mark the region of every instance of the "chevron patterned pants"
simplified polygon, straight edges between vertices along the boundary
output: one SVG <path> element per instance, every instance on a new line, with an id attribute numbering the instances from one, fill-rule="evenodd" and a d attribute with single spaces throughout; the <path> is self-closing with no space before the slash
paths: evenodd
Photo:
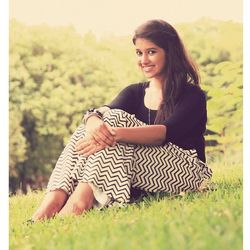
<path id="1" fill-rule="evenodd" d="M 115 146 L 106 148 L 88 157 L 80 156 L 74 151 L 75 143 L 85 136 L 85 129 L 84 125 L 80 125 L 76 130 L 61 154 L 53 171 L 48 184 L 47 192 L 57 189 L 61 189 L 71 195 L 79 182 L 85 182 L 89 183 L 93 190 L 96 201 L 102 206 L 116 202 L 123 204 L 130 202 L 130 191 L 132 186 L 149 192 L 165 192 L 175 194 L 188 191 L 196 191 L 204 181 L 209 180 L 212 176 L 212 171 L 207 165 L 198 159 L 196 150 L 185 150 L 171 143 L 161 146 L 146 146 L 123 143 L 117 143 Z M 135 118 L 135 116 L 118 109 L 112 109 L 105 113 L 103 118 L 105 122 L 111 126 L 122 127 L 133 127 L 147 125 Z"/>

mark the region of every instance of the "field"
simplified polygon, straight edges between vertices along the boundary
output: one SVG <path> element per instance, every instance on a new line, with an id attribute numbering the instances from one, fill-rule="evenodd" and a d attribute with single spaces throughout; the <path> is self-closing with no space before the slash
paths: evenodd
<path id="1" fill-rule="evenodd" d="M 180 250 L 184 249 L 201 250 L 235 250 L 242 249 L 243 236 L 242 207 L 243 194 L 242 189 L 242 165 L 215 163 L 211 165 L 214 172 L 213 180 L 213 189 L 205 192 L 184 194 L 183 196 L 167 196 L 157 195 L 153 197 L 149 197 L 123 208 L 111 208 L 100 211 L 93 210 L 79 217 L 55 218 L 49 221 L 26 225 L 25 221 L 29 218 L 43 197 L 43 192 L 31 192 L 27 195 L 11 196 L 10 201 L 9 243 L 12 250 L 38 249 L 42 250 L 91 249 L 102 250 L 144 249 L 157 250 L 161 249 Z"/>

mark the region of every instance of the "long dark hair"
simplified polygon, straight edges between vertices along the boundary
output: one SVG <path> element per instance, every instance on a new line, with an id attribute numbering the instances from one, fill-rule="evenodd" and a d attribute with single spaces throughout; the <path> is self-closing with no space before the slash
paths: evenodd
<path id="1" fill-rule="evenodd" d="M 162 89 L 163 99 L 156 116 L 155 123 L 159 123 L 164 120 L 170 115 L 172 114 L 174 105 L 180 96 L 185 85 L 185 84 L 190 83 L 199 86 L 200 79 L 199 78 L 198 70 L 196 66 L 189 56 L 177 32 L 171 25 L 166 22 L 162 20 L 150 20 L 138 27 L 135 32 L 133 39 L 133 43 L 136 44 L 136 39 L 141 38 L 149 40 L 165 51 L 166 57 L 166 63 L 164 71 L 165 79 L 164 83 L 162 85 Z"/>

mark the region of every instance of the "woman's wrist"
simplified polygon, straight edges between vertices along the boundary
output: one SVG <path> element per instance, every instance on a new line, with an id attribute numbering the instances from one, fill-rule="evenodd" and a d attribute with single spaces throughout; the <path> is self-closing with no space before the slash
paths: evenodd
<path id="1" fill-rule="evenodd" d="M 87 110 L 87 111 L 83 117 L 82 120 L 84 124 L 86 124 L 88 119 L 91 117 L 95 116 L 101 119 L 102 119 L 103 116 L 105 112 L 108 112 L 106 111 L 110 110 L 110 108 L 106 106 L 105 106 L 98 108 L 99 109 L 94 108 Z"/>
<path id="2" fill-rule="evenodd" d="M 89 130 L 87 129 L 92 129 L 98 126 L 101 126 L 99 125 L 103 123 L 103 122 L 99 117 L 95 116 L 92 116 L 88 118 L 85 124 L 86 129 Z"/>
<path id="3" fill-rule="evenodd" d="M 87 124 L 87 122 L 89 118 L 94 116 L 100 118 L 98 119 L 102 119 L 102 113 L 95 109 L 91 109 L 87 111 L 83 118 L 83 123 L 86 124 Z"/>
<path id="4" fill-rule="evenodd" d="M 122 142 L 124 139 L 124 132 L 125 128 L 119 127 L 114 127 L 112 128 L 115 133 L 115 140 L 118 142 Z"/>

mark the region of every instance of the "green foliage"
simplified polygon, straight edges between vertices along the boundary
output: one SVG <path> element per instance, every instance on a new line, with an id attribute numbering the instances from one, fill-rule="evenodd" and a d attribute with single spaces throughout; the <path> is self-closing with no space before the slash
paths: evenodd
<path id="1" fill-rule="evenodd" d="M 10 24 L 10 134 L 10 189 L 12 193 L 20 188 L 25 192 L 29 184 L 33 188 L 42 187 L 46 182 L 60 152 L 74 130 L 80 124 L 82 115 L 88 108 L 100 106 L 111 101 L 118 92 L 126 85 L 145 79 L 137 69 L 133 46 L 130 37 L 105 36 L 98 39 L 90 32 L 82 36 L 78 35 L 73 28 L 51 28 L 46 26 L 28 27 L 13 20 Z M 208 94 L 208 128 L 217 134 L 208 136 L 206 140 L 214 140 L 219 144 L 215 147 L 207 147 L 208 153 L 214 154 L 216 152 L 225 153 L 232 152 L 236 153 L 241 151 L 242 139 L 242 28 L 240 24 L 203 19 L 195 23 L 178 25 L 177 28 L 191 54 L 200 66 L 203 87 Z"/>
<path id="2" fill-rule="evenodd" d="M 177 28 L 184 42 L 190 53 L 197 63 L 201 67 L 209 65 L 213 67 L 213 64 L 219 63 L 223 61 L 241 61 L 243 56 L 243 49 L 242 45 L 243 39 L 242 25 L 230 21 L 226 22 L 219 21 L 213 20 L 207 18 L 203 18 L 195 23 L 182 24 L 176 25 L 176 29 Z"/>
<path id="3" fill-rule="evenodd" d="M 26 139 L 23 135 L 24 128 L 21 125 L 22 113 L 17 109 L 19 108 L 10 103 L 10 118 L 11 124 L 10 122 L 9 136 L 10 140 L 9 141 L 9 153 L 10 151 L 9 160 L 9 165 L 10 177 L 13 178 L 18 178 L 19 173 L 18 170 L 18 165 L 20 165 L 27 157 L 26 152 L 27 148 L 27 144 Z"/>
<path id="4" fill-rule="evenodd" d="M 49 28 L 45 26 L 35 27 L 27 27 L 15 21 L 11 21 L 10 26 L 10 129 L 10 178 L 11 191 L 15 191 L 20 185 L 25 192 L 27 183 L 35 188 L 41 186 L 37 184 L 42 175 L 47 179 L 64 144 L 80 122 L 84 112 L 91 107 L 97 107 L 109 102 L 119 90 L 129 82 L 133 82 L 137 77 L 136 73 L 130 74 L 130 69 L 126 67 L 126 60 L 114 60 L 114 56 L 119 50 L 121 58 L 134 58 L 128 54 L 132 52 L 131 48 L 125 47 L 123 42 L 119 44 L 119 39 L 113 42 L 116 46 L 111 51 L 109 41 L 105 40 L 98 42 L 91 33 L 86 34 L 83 38 L 76 34 L 74 30 L 70 28 L 61 29 Z M 15 141 L 19 143 L 17 151 L 14 147 Z"/>
<path id="5" fill-rule="evenodd" d="M 210 139 L 214 139 L 218 141 L 219 145 L 216 150 L 222 150 L 225 154 L 229 152 L 228 148 L 234 149 L 234 151 L 241 150 L 242 138 L 243 133 L 242 128 L 242 91 L 243 87 L 242 70 L 242 62 L 233 62 L 225 61 L 215 66 L 212 71 L 212 76 L 208 77 L 207 84 L 206 88 L 208 92 L 208 107 L 209 105 L 208 114 L 208 128 L 218 134 L 210 135 Z"/>

